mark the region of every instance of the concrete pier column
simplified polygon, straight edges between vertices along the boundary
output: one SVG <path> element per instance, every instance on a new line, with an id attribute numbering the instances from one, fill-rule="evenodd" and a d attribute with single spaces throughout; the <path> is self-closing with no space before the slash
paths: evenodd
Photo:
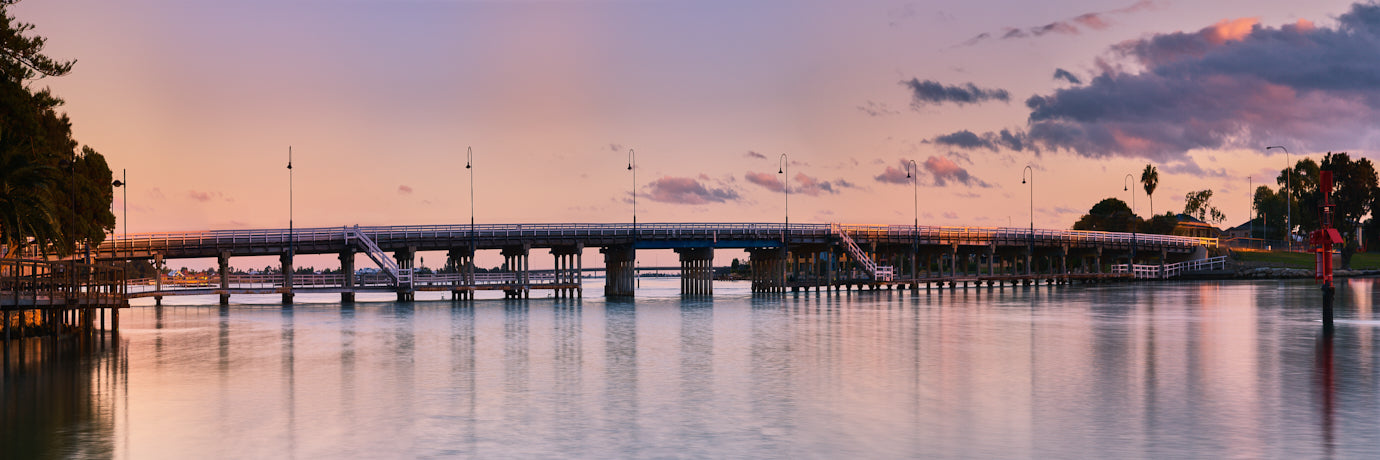
<path id="1" fill-rule="evenodd" d="M 229 265 L 230 251 L 221 251 L 217 256 L 218 265 L 219 287 L 222 291 L 219 295 L 219 304 L 223 306 L 228 305 L 230 296 L 228 292 L 229 286 L 229 279 L 230 267 Z"/>
<path id="2" fill-rule="evenodd" d="M 452 299 L 474 300 L 474 294 L 474 249 L 470 247 L 450 248 L 447 253 L 447 265 L 457 272 L 457 280 L 453 284 Z M 469 290 L 457 289 L 461 287 L 469 287 Z"/>
<path id="3" fill-rule="evenodd" d="M 1094 265 L 1095 273 L 1100 274 L 1102 273 L 1102 261 L 1101 261 L 1103 250 L 1102 246 L 1098 246 L 1095 250 L 1094 255 Z"/>
<path id="4" fill-rule="evenodd" d="M 345 250 L 338 254 L 338 258 L 340 262 L 340 269 L 342 276 L 342 285 L 341 300 L 342 304 L 347 304 L 355 302 L 355 293 L 354 291 L 356 282 L 355 265 L 355 251 L 351 248 Z"/>
<path id="5" fill-rule="evenodd" d="M 787 289 L 785 266 L 787 254 L 784 248 L 753 248 L 748 250 L 750 257 L 750 268 L 752 272 L 752 292 L 759 292 L 769 293 L 783 292 Z"/>
<path id="6" fill-rule="evenodd" d="M 409 247 L 399 250 L 394 253 L 395 260 L 400 270 L 410 270 L 414 268 L 416 251 L 416 247 Z M 412 285 L 401 285 L 397 287 L 397 301 L 402 302 L 415 300 L 415 292 Z"/>
<path id="7" fill-rule="evenodd" d="M 510 246 L 502 248 L 502 253 L 505 257 L 509 270 L 514 274 L 515 283 L 514 290 L 509 294 L 519 298 L 530 298 L 530 244 L 523 244 L 521 245 Z"/>
<path id="8" fill-rule="evenodd" d="M 577 267 L 577 256 L 583 252 L 583 243 L 572 246 L 552 247 L 551 252 L 555 258 L 556 282 L 563 285 L 571 285 L 578 286 L 580 282 L 579 277 L 580 268 Z M 576 296 L 580 288 L 576 287 L 564 287 L 556 290 L 555 297 L 560 298 L 570 298 Z"/>
<path id="9" fill-rule="evenodd" d="M 958 247 L 956 243 L 950 247 L 949 253 L 950 257 L 950 276 L 957 278 L 958 276 Z"/>
<path id="10" fill-rule="evenodd" d="M 712 295 L 712 268 L 713 248 L 678 248 L 674 250 L 679 256 L 681 271 L 681 292 L 683 296 L 697 296 Z"/>
<path id="11" fill-rule="evenodd" d="M 294 300 L 294 292 L 293 287 L 294 273 L 293 254 L 289 253 L 280 255 L 281 272 L 283 276 L 282 299 L 282 303 L 286 305 L 292 304 Z"/>
<path id="12" fill-rule="evenodd" d="M 599 251 L 604 254 L 606 279 L 605 295 L 611 297 L 632 297 L 635 293 L 635 249 L 630 245 L 602 247 Z"/>

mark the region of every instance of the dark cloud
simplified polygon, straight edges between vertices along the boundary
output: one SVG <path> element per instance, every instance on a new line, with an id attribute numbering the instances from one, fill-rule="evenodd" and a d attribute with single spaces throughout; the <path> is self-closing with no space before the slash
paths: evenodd
<path id="1" fill-rule="evenodd" d="M 194 201 L 203 202 L 208 202 L 214 200 L 222 200 L 228 202 L 234 202 L 233 198 L 226 197 L 222 192 L 210 192 L 189 190 L 187 196 Z M 161 198 L 161 191 L 155 190 L 160 195 L 159 198 Z"/>
<path id="2" fill-rule="evenodd" d="M 1091 12 L 1037 26 L 1027 27 L 1006 27 L 1001 34 L 1001 39 L 1019 39 L 1040 37 L 1048 34 L 1077 35 L 1086 29 L 1097 30 L 1103 30 L 1113 26 L 1111 16 L 1128 14 L 1153 8 L 1158 4 L 1153 0 L 1140 0 L 1126 7 L 1112 10 L 1097 12 Z M 984 32 L 962 43 L 963 47 L 977 44 L 992 38 L 993 34 Z"/>
<path id="3" fill-rule="evenodd" d="M 1070 72 L 1066 70 L 1061 68 L 1057 68 L 1054 73 L 1053 78 L 1057 80 L 1064 80 L 1072 84 L 1077 85 L 1081 85 L 1082 81 L 1076 76 Z"/>
<path id="4" fill-rule="evenodd" d="M 413 188 L 407 185 L 400 185 L 397 189 L 397 194 L 404 195 L 413 193 Z"/>
<path id="5" fill-rule="evenodd" d="M 938 105 L 947 102 L 951 102 L 958 105 L 973 104 L 994 100 L 1009 102 L 1010 97 L 1009 92 L 1003 89 L 988 89 L 980 88 L 971 82 L 964 85 L 951 85 L 947 86 L 935 81 L 929 80 L 921 81 L 913 77 L 910 81 L 903 81 L 899 83 L 908 88 L 912 94 L 911 108 L 917 110 L 926 105 Z"/>
<path id="6" fill-rule="evenodd" d="M 986 149 L 994 152 L 1003 149 L 1015 151 L 1022 151 L 1032 147 L 1029 143 L 1026 134 L 1004 129 L 997 133 L 989 132 L 979 135 L 967 130 L 963 130 L 949 134 L 937 136 L 929 141 L 939 145 L 967 149 Z"/>
<path id="7" fill-rule="evenodd" d="M 695 178 L 666 176 L 654 181 L 647 186 L 648 191 L 645 195 L 654 201 L 668 203 L 697 205 L 735 201 L 740 198 L 737 192 L 728 188 L 708 188 Z M 706 180 L 708 176 L 701 175 Z"/>
<path id="8" fill-rule="evenodd" d="M 973 161 L 969 155 L 965 153 L 952 151 L 946 154 L 949 157 L 967 164 L 972 165 Z"/>
<path id="9" fill-rule="evenodd" d="M 1305 20 L 1275 28 L 1260 26 L 1254 18 L 1223 21 L 1195 32 L 1159 34 L 1115 45 L 1112 51 L 1142 68 L 1138 73 L 1107 66 L 1085 86 L 1056 90 L 1053 94 L 1029 98 L 1028 140 L 1046 149 L 1069 151 L 1085 157 L 1135 157 L 1168 163 L 1180 161 L 1185 172 L 1210 176 L 1215 174 L 1192 165 L 1185 152 L 1195 149 L 1257 148 L 1286 141 L 1306 150 L 1311 146 L 1374 144 L 1376 131 L 1370 121 L 1380 117 L 1380 36 L 1380 5 L 1359 2 L 1339 18 L 1336 28 L 1321 28 Z"/>
<path id="10" fill-rule="evenodd" d="M 748 158 L 765 159 L 768 157 L 760 153 L 753 151 L 748 151 L 743 155 Z"/>
<path id="11" fill-rule="evenodd" d="M 614 152 L 621 152 L 625 149 L 623 149 L 623 145 L 618 143 L 610 143 L 609 145 L 609 149 Z"/>
<path id="12" fill-rule="evenodd" d="M 933 185 L 940 187 L 945 187 L 951 184 L 960 184 L 971 187 L 989 188 L 991 185 L 973 176 L 966 170 L 947 158 L 930 156 L 921 166 L 929 173 L 933 181 Z"/>
<path id="13" fill-rule="evenodd" d="M 843 180 L 827 181 L 820 180 L 802 173 L 797 173 L 794 178 L 798 186 L 793 189 L 793 192 L 813 196 L 817 196 L 822 193 L 837 194 L 841 192 L 841 189 L 853 187 L 853 184 Z"/>
<path id="14" fill-rule="evenodd" d="M 871 101 L 867 101 L 866 105 L 857 106 L 858 110 L 872 117 L 876 117 L 899 114 L 901 112 L 891 109 L 887 104 Z"/>

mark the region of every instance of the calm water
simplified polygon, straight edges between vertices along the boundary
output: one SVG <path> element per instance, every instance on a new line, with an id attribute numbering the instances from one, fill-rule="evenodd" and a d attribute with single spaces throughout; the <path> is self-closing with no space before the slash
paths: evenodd
<path id="1" fill-rule="evenodd" d="M 751 297 L 745 283 L 719 283 L 713 300 L 680 300 L 675 279 L 645 280 L 636 301 L 491 300 L 457 308 L 448 302 L 330 304 L 136 307 L 123 314 L 118 347 L 96 345 L 93 352 L 31 343 L 22 358 L 11 348 L 0 399 L 0 456 L 160 458 L 522 457 L 1061 458 L 1296 458 L 1380 456 L 1380 319 L 1374 310 L 1377 279 L 1343 281 L 1338 294 L 1338 331 L 1331 341 L 1319 338 L 1318 289 L 1307 281 L 1110 285 L 907 293 L 881 292 Z"/>

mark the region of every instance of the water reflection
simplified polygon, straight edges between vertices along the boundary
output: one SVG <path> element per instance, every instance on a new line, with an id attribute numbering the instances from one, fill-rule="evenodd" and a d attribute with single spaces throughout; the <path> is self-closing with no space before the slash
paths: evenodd
<path id="1" fill-rule="evenodd" d="M 73 352 L 55 344 L 17 344 L 5 350 L 0 440 L 24 456 L 169 457 L 606 457 L 751 456 L 1058 458 L 1105 457 L 1373 457 L 1380 453 L 1380 379 L 1376 379 L 1372 280 L 1348 280 L 1338 292 L 1338 327 L 1334 337 L 1319 337 L 1317 287 L 1301 282 L 1203 283 L 918 291 L 835 292 L 753 297 L 716 286 L 717 299 L 681 299 L 672 279 L 661 295 L 611 301 L 600 299 L 391 304 L 137 308 L 122 314 L 122 337 Z M 644 280 L 644 291 L 657 292 L 656 280 Z"/>

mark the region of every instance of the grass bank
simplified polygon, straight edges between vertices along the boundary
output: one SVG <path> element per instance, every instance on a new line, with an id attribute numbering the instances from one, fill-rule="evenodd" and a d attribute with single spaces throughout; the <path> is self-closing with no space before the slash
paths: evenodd
<path id="1" fill-rule="evenodd" d="M 1259 252 L 1235 251 L 1238 261 L 1251 265 L 1277 267 L 1310 269 L 1314 268 L 1314 255 L 1306 253 L 1280 252 Z M 1355 270 L 1380 270 L 1380 253 L 1358 253 L 1353 256 L 1351 268 Z"/>

